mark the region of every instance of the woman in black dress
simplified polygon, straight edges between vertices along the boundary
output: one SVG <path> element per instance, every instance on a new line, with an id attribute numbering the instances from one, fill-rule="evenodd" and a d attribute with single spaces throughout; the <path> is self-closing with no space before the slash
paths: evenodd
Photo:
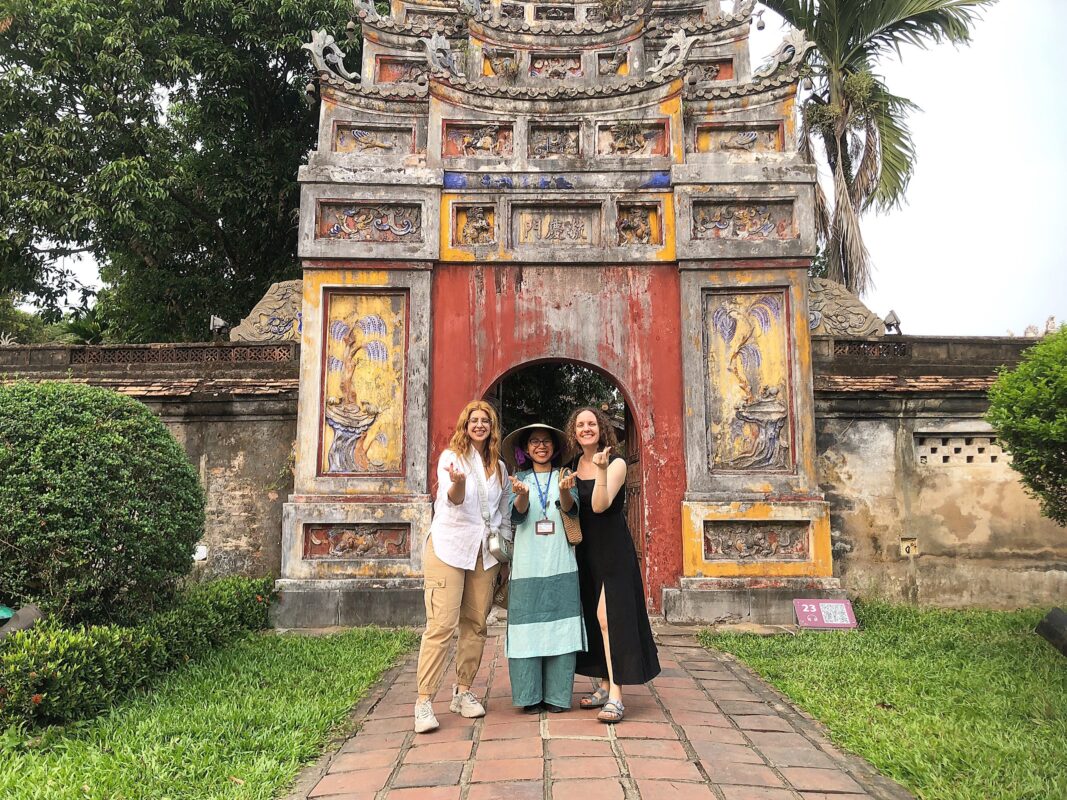
<path id="1" fill-rule="evenodd" d="M 622 457 L 611 457 L 618 444 L 612 427 L 603 413 L 596 408 L 584 407 L 572 413 L 565 432 L 581 452 L 575 470 L 580 501 L 579 512 L 584 541 L 576 548 L 582 604 L 588 638 L 588 650 L 577 657 L 576 672 L 599 680 L 599 686 L 579 702 L 582 708 L 602 708 L 597 719 L 613 723 L 623 720 L 622 684 L 643 684 L 659 674 L 660 668 L 646 608 L 638 561 L 625 515 L 626 462 Z"/>

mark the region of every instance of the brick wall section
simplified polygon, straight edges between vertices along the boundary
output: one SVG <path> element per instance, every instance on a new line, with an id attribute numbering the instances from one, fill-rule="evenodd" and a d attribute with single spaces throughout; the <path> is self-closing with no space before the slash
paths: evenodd
<path id="1" fill-rule="evenodd" d="M 1067 594 L 1067 540 L 1062 529 L 1040 516 L 1036 502 L 1027 497 L 1004 455 L 993 461 L 984 422 L 985 394 L 999 366 L 1015 364 L 1031 340 L 899 336 L 876 340 L 842 340 L 818 336 L 813 342 L 819 482 L 831 504 L 836 570 L 851 593 L 941 605 L 1021 606 L 1054 602 Z M 47 346 L 0 348 L 0 378 L 63 379 L 106 386 L 142 400 L 160 415 L 188 452 L 206 487 L 208 561 L 200 567 L 202 574 L 278 574 L 282 503 L 292 489 L 289 461 L 295 430 L 299 353 L 297 345 L 215 344 L 94 347 Z M 900 539 L 916 539 L 920 556 L 900 556 Z M 931 448 L 953 454 L 946 465 L 929 456 Z"/>

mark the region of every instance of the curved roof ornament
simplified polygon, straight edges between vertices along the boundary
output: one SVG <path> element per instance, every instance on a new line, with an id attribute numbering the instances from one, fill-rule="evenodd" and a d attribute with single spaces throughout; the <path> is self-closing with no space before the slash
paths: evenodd
<path id="1" fill-rule="evenodd" d="M 804 31 L 792 29 L 767 61 L 753 72 L 753 79 L 768 78 L 785 67 L 796 66 L 803 62 L 810 51 L 817 46 L 807 39 Z"/>
<path id="2" fill-rule="evenodd" d="M 667 39 L 665 44 L 659 53 L 655 62 L 649 70 L 649 77 L 655 77 L 680 64 L 684 61 L 692 47 L 699 41 L 698 37 L 688 38 L 683 30 L 679 29 Z"/>
<path id="3" fill-rule="evenodd" d="M 323 29 L 311 31 L 311 41 L 302 45 L 302 49 L 308 50 L 311 56 L 315 68 L 318 73 L 333 73 L 346 80 L 357 83 L 361 80 L 359 73 L 349 72 L 344 65 L 344 52 L 340 49 L 332 35 L 328 33 Z"/>
<path id="4" fill-rule="evenodd" d="M 456 53 L 451 50 L 448 39 L 435 31 L 430 39 L 423 38 L 419 41 L 424 47 L 431 72 L 442 72 L 458 78 L 465 77 L 458 65 L 456 59 Z"/>
<path id="5" fill-rule="evenodd" d="M 353 0 L 354 8 L 357 14 L 362 19 L 371 22 L 375 22 L 381 18 L 375 6 L 374 0 Z"/>

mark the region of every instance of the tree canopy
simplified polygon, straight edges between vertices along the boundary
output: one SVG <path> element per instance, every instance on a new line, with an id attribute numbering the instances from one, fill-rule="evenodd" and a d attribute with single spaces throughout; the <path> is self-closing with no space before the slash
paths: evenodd
<path id="1" fill-rule="evenodd" d="M 74 282 L 66 259 L 82 252 L 98 260 L 107 289 L 99 296 L 99 315 L 118 337 L 135 342 L 205 338 L 209 313 L 235 321 L 252 307 L 271 282 L 300 275 L 295 255 L 299 195 L 296 173 L 315 141 L 318 114 L 304 103 L 303 89 L 312 71 L 301 45 L 314 27 L 341 34 L 352 8 L 343 0 L 0 0 L 0 230 L 0 291 L 29 295 L 55 316 Z"/>
<path id="2" fill-rule="evenodd" d="M 1020 474 L 1022 482 L 1040 502 L 1043 513 L 1061 525 L 1067 526 L 1067 324 L 1050 334 L 1025 352 L 1022 362 L 1014 369 L 1003 371 L 990 391 L 989 421 L 996 430 L 999 441 L 1012 455 L 1012 467 Z"/>
<path id="3" fill-rule="evenodd" d="M 812 159 L 819 144 L 833 176 L 833 206 L 817 186 L 816 219 L 826 258 L 826 276 L 845 285 L 858 295 L 870 287 L 871 265 L 860 227 L 859 216 L 868 209 L 886 210 L 901 203 L 914 169 L 916 151 L 906 117 L 918 108 L 911 100 L 893 93 L 876 71 L 878 63 L 888 57 L 899 56 L 906 45 L 925 47 L 947 41 L 956 45 L 968 43 L 980 9 L 996 0 L 760 0 L 815 43 L 815 55 L 809 60 L 815 87 L 803 105 L 802 151 Z"/>

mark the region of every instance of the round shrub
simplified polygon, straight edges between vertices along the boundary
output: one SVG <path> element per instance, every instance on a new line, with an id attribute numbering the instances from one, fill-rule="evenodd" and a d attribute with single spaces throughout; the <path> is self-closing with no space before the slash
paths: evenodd
<path id="1" fill-rule="evenodd" d="M 1022 360 L 1015 369 L 1002 372 L 991 390 L 988 420 L 996 430 L 999 441 L 1012 454 L 1012 466 L 1020 475 L 1023 482 L 1041 503 L 1042 512 L 1061 525 L 1067 525 L 1067 324 L 1026 351 Z"/>
<path id="2" fill-rule="evenodd" d="M 63 382 L 17 383 L 0 388 L 0 601 L 10 605 L 33 601 L 67 623 L 130 623 L 171 603 L 180 578 L 189 572 L 195 543 L 203 536 L 205 500 L 197 477 L 182 449 L 163 424 L 145 405 L 110 390 Z"/>

